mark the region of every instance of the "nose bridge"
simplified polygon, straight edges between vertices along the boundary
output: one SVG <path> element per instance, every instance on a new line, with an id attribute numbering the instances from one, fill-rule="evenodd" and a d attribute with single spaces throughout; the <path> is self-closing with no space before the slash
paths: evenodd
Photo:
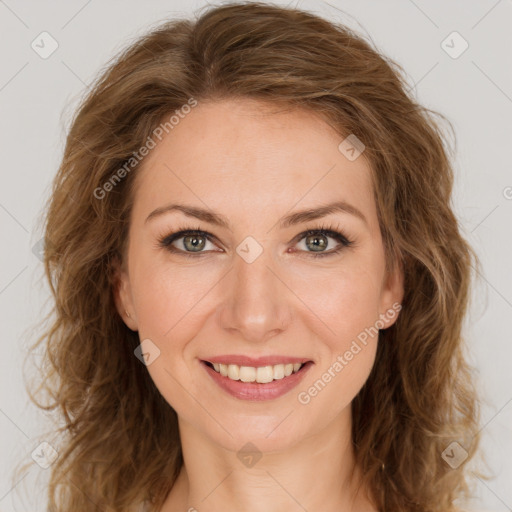
<path id="1" fill-rule="evenodd" d="M 224 294 L 225 300 L 223 304 L 220 319 L 222 328 L 231 331 L 236 331 L 238 336 L 249 341 L 263 341 L 269 337 L 285 329 L 290 322 L 291 316 L 284 286 L 269 267 L 273 268 L 269 250 L 269 253 L 263 252 L 252 261 L 236 254 L 234 259 L 233 270 L 230 274 L 230 280 L 224 283 L 227 288 Z"/>

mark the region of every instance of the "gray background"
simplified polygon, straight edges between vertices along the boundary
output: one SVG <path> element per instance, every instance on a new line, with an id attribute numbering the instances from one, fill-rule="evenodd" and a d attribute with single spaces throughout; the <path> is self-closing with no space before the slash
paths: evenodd
<path id="1" fill-rule="evenodd" d="M 466 327 L 470 361 L 477 367 L 482 397 L 483 451 L 496 478 L 487 482 L 474 478 L 475 500 L 466 506 L 468 510 L 512 511 L 512 380 L 511 373 L 512 339 L 508 322 L 512 315 L 512 252 L 510 221 L 512 210 L 512 176 L 510 163 L 512 104 L 512 0 L 459 1 L 389 0 L 379 2 L 330 0 L 329 4 L 322 1 L 301 1 L 294 4 L 344 23 L 371 38 L 380 50 L 403 66 L 416 96 L 423 104 L 446 115 L 454 125 L 458 141 L 455 165 L 457 177 L 453 203 L 464 233 L 481 257 L 484 271 L 474 291 L 474 302 Z M 0 0 L 0 136 L 1 146 L 0 233 L 1 237 L 0 272 L 1 352 L 0 373 L 0 511 L 45 510 L 45 480 L 49 472 L 33 463 L 20 481 L 11 481 L 11 470 L 20 459 L 29 460 L 43 431 L 49 428 L 45 416 L 28 401 L 21 372 L 27 348 L 37 334 L 33 326 L 48 308 L 49 291 L 41 279 L 42 265 L 35 248 L 42 235 L 39 217 L 62 153 L 64 138 L 75 105 L 93 78 L 117 52 L 160 21 L 173 16 L 190 14 L 206 2 L 169 0 L 152 2 L 80 0 L 40 1 Z M 44 60 L 30 45 L 45 30 L 59 43 L 56 51 Z M 463 40 L 446 37 L 456 30 L 470 46 L 455 59 L 443 49 L 447 43 L 458 54 Z M 24 366 L 29 374 L 32 364 Z"/>

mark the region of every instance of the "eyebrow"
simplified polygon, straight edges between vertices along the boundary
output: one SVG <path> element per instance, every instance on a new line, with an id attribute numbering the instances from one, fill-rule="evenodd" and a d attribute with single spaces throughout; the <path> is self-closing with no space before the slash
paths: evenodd
<path id="1" fill-rule="evenodd" d="M 280 228 L 286 228 L 298 224 L 317 219 L 333 213 L 346 213 L 354 216 L 358 218 L 368 225 L 368 221 L 362 212 L 354 206 L 344 201 L 337 201 L 329 204 L 292 213 L 282 218 L 279 222 Z M 152 219 L 169 212 L 178 211 L 186 215 L 223 228 L 230 229 L 230 224 L 226 217 L 222 215 L 203 208 L 180 204 L 170 204 L 158 208 L 151 212 L 146 219 L 145 223 Z"/>

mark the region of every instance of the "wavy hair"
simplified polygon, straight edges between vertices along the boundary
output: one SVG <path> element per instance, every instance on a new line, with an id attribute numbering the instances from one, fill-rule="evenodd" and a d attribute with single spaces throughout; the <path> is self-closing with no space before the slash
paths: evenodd
<path id="1" fill-rule="evenodd" d="M 61 422 L 53 442 L 60 454 L 50 468 L 48 511 L 131 511 L 145 503 L 149 511 L 159 511 L 183 464 L 176 413 L 160 394 L 145 368 L 133 354 L 140 341 L 119 316 L 114 303 L 115 262 L 123 261 L 137 169 L 141 164 L 133 156 L 154 134 L 160 124 L 195 99 L 198 103 L 232 98 L 253 99 L 291 109 L 303 109 L 320 116 L 344 138 L 352 133 L 365 144 L 364 156 L 369 163 L 388 270 L 400 265 L 404 273 L 404 295 L 401 314 L 391 327 L 380 332 L 376 363 L 363 387 L 352 402 L 353 422 L 352 434 L 356 458 L 380 511 L 406 512 L 455 512 L 457 499 L 469 496 L 469 463 L 479 446 L 479 401 L 472 368 L 467 361 L 463 324 L 469 306 L 473 267 L 479 268 L 478 256 L 464 238 L 450 202 L 454 178 L 451 149 L 436 117 L 447 118 L 418 104 L 410 93 L 403 69 L 346 26 L 297 9 L 256 2 L 245 2 L 211 6 L 194 19 L 176 19 L 159 24 L 120 52 L 94 82 L 77 109 L 68 132 L 63 156 L 46 206 L 44 269 L 52 294 L 51 324 L 32 347 L 44 346 L 44 363 L 38 389 L 28 394 L 38 407 L 52 412 Z M 441 454 L 454 441 L 469 456 L 454 470 Z M 100 195 L 115 174 L 121 178 Z"/>

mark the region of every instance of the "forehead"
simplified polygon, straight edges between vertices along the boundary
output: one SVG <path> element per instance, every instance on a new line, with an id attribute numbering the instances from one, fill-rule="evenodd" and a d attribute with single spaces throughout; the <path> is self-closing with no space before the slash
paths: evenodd
<path id="1" fill-rule="evenodd" d="M 351 161 L 337 148 L 345 137 L 339 134 L 318 115 L 305 110 L 287 108 L 244 99 L 212 102 L 200 102 L 169 131 L 144 160 L 136 173 L 134 208 L 141 213 L 177 199 L 222 212 L 227 216 L 237 215 L 242 211 L 249 214 L 268 209 L 272 211 L 291 210 L 296 203 L 298 209 L 339 200 L 351 201 L 370 218 L 375 212 L 369 166 L 363 156 Z"/>

